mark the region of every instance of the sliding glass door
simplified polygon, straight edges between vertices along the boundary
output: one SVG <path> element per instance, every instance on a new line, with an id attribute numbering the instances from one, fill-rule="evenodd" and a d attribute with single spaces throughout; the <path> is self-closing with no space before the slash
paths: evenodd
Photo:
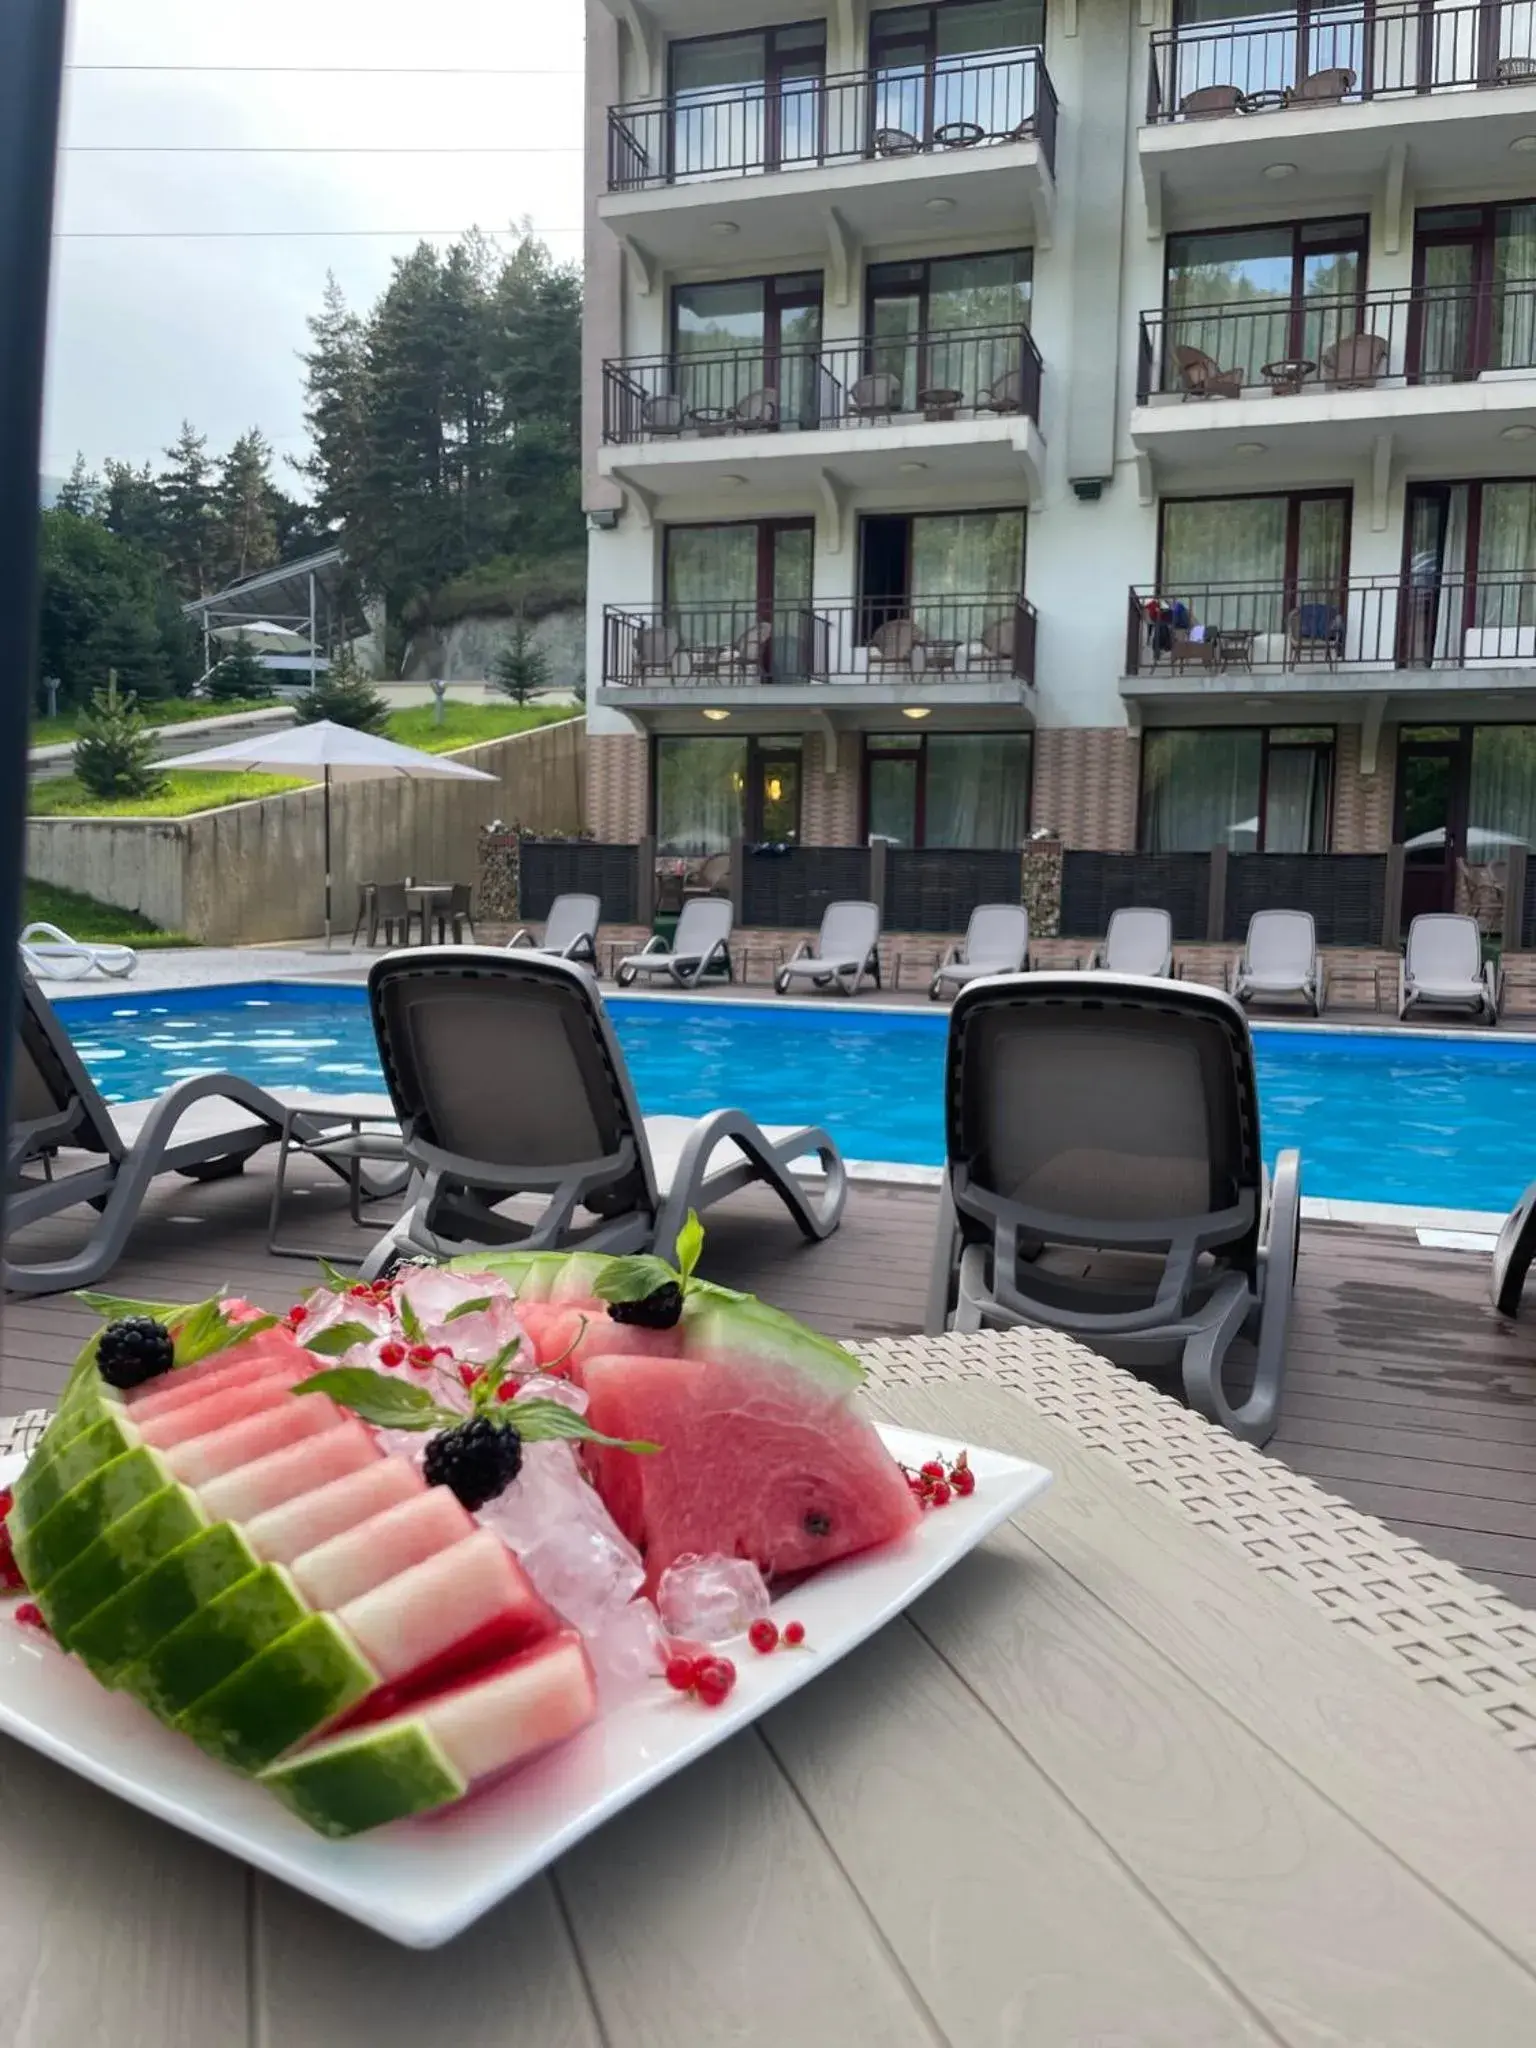
<path id="1" fill-rule="evenodd" d="M 1408 495 L 1406 589 L 1399 635 L 1399 660 L 1405 667 L 1536 660 L 1536 478 L 1481 482 L 1410 485 Z"/>
<path id="2" fill-rule="evenodd" d="M 1027 834 L 1032 742 L 1028 733 L 983 734 L 872 734 L 865 741 L 865 833 L 900 846 L 996 849 L 1022 846 Z"/>
<path id="3" fill-rule="evenodd" d="M 1260 385 L 1265 364 L 1298 357 L 1323 366 L 1327 352 L 1362 326 L 1369 223 L 1358 216 L 1240 229 L 1170 235 L 1167 240 L 1163 390 L 1181 389 L 1182 351 L 1197 350 L 1223 370 L 1240 369 L 1244 385 Z"/>
<path id="4" fill-rule="evenodd" d="M 1183 600 L 1195 626 L 1268 635 L 1282 634 L 1292 614 L 1307 640 L 1322 638 L 1345 605 L 1350 497 L 1346 491 L 1163 501 L 1158 588 L 1164 598 Z"/>
<path id="5" fill-rule="evenodd" d="M 1422 381 L 1450 381 L 1473 378 L 1488 370 L 1536 368 L 1536 202 L 1507 205 L 1433 209 L 1421 212 L 1416 220 L 1414 277 L 1416 300 L 1409 354 L 1410 375 Z"/>
<path id="6" fill-rule="evenodd" d="M 814 522 L 789 520 L 670 527 L 665 535 L 664 586 L 668 618 L 695 669 L 711 664 L 738 679 L 782 679 L 809 674 L 814 656 L 814 621 L 811 609 L 814 542 Z"/>
<path id="7" fill-rule="evenodd" d="M 1021 335 L 1028 325 L 1032 286 L 1032 250 L 1022 250 L 870 266 L 867 273 L 867 330 L 874 340 L 868 370 L 894 375 L 900 395 L 895 410 L 911 409 L 921 392 L 948 389 L 966 398 L 985 393 L 1006 376 L 1022 371 Z M 981 330 L 990 331 L 986 342 L 966 339 Z"/>
<path id="8" fill-rule="evenodd" d="M 822 285 L 819 273 L 675 287 L 672 296 L 672 348 L 677 392 L 686 418 L 696 426 L 723 425 L 745 413 L 753 427 L 787 424 L 813 428 L 820 418 Z"/>
<path id="9" fill-rule="evenodd" d="M 737 172 L 773 170 L 817 162 L 822 151 L 826 29 L 820 21 L 792 26 L 674 42 L 668 50 L 672 177 L 679 182 Z"/>
<path id="10" fill-rule="evenodd" d="M 990 626 L 1012 620 L 1023 589 L 1026 515 L 1021 507 L 994 510 L 916 515 L 867 515 L 860 526 L 860 640 L 866 643 L 884 627 L 909 620 L 923 638 L 950 651 L 982 642 Z"/>
<path id="11" fill-rule="evenodd" d="M 1044 41 L 1044 0 L 946 0 L 946 4 L 889 9 L 873 14 L 870 26 L 870 64 L 873 75 L 873 130 L 908 139 L 914 145 L 930 146 L 939 131 L 964 125 L 992 138 L 1011 135 L 1033 115 L 1034 72 L 1022 60 L 1022 52 Z"/>

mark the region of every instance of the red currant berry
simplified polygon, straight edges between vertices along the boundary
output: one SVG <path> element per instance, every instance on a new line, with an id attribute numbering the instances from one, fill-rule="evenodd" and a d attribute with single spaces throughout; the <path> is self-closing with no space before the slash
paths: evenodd
<path id="1" fill-rule="evenodd" d="M 46 1631 L 47 1625 L 42 1612 L 35 1603 L 25 1602 L 15 1609 L 13 1618 L 18 1625 Z"/>
<path id="2" fill-rule="evenodd" d="M 13 1503 L 13 1495 L 11 1489 L 0 1489 L 0 1521 L 4 1520 L 8 1515 Z"/>
<path id="3" fill-rule="evenodd" d="M 416 1344 L 409 1349 L 408 1356 L 411 1364 L 420 1367 L 427 1367 L 432 1365 L 437 1355 L 433 1348 L 424 1344 Z"/>
<path id="4" fill-rule="evenodd" d="M 941 1481 L 946 1477 L 945 1469 L 942 1463 L 936 1460 L 930 1460 L 921 1466 L 921 1477 L 926 1480 L 935 1481 Z"/>
<path id="5" fill-rule="evenodd" d="M 950 1483 L 955 1493 L 963 1498 L 974 1494 L 976 1484 L 975 1473 L 967 1466 L 958 1466 L 952 1471 Z"/>
<path id="6" fill-rule="evenodd" d="M 306 1305 L 302 1303 L 295 1303 L 288 1311 L 286 1321 L 295 1328 L 306 1320 L 310 1312 Z"/>
<path id="7" fill-rule="evenodd" d="M 697 1669 L 696 1659 L 683 1655 L 675 1655 L 667 1659 L 664 1676 L 668 1685 L 674 1690 L 685 1693 L 693 1690 Z"/>
<path id="8" fill-rule="evenodd" d="M 736 1673 L 734 1665 L 730 1660 L 722 1658 L 703 1659 L 696 1670 L 694 1681 L 694 1694 L 704 1706 L 713 1707 L 721 1706 L 735 1685 Z"/>
<path id="9" fill-rule="evenodd" d="M 0 1541 L 0 1592 L 16 1591 L 24 1588 L 25 1582 L 8 1543 Z"/>
<path id="10" fill-rule="evenodd" d="M 501 1385 L 497 1391 L 496 1398 L 499 1403 L 508 1403 L 516 1399 L 520 1390 L 520 1384 L 517 1380 L 509 1380 Z"/>
<path id="11" fill-rule="evenodd" d="M 459 1379 L 466 1391 L 472 1391 L 480 1377 L 480 1372 L 478 1368 L 462 1363 L 457 1369 Z"/>
<path id="12" fill-rule="evenodd" d="M 933 1506 L 940 1507 L 948 1505 L 952 1497 L 952 1490 L 948 1482 L 942 1480 L 934 1484 L 929 1497 Z"/>
<path id="13" fill-rule="evenodd" d="M 767 1618 L 760 1618 L 752 1623 L 748 1633 L 751 1646 L 755 1651 L 765 1655 L 774 1651 L 778 1644 L 779 1634 L 778 1628 L 772 1620 Z"/>
<path id="14" fill-rule="evenodd" d="M 793 1648 L 803 1646 L 805 1639 L 804 1625 L 798 1621 L 792 1620 L 783 1625 L 782 1640 L 786 1646 Z"/>
<path id="15" fill-rule="evenodd" d="M 390 1341 L 381 1345 L 378 1355 L 380 1364 L 389 1369 L 397 1368 L 405 1362 L 407 1355 L 405 1346 L 395 1341 Z"/>

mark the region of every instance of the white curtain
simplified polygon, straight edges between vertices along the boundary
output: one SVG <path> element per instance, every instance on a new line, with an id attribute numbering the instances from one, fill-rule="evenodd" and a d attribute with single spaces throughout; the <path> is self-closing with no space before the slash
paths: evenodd
<path id="1" fill-rule="evenodd" d="M 949 735 L 927 735 L 925 841 L 928 847 L 1009 848 L 1022 845 L 1026 829 L 1030 775 L 1030 739 L 1024 734 Z"/>
<path id="2" fill-rule="evenodd" d="M 1469 793 L 1467 857 L 1474 862 L 1499 858 L 1511 842 L 1536 847 L 1536 726 L 1482 726 L 1474 729 Z"/>
<path id="3" fill-rule="evenodd" d="M 1216 728 L 1196 731 L 1151 731 L 1143 739 L 1142 850 L 1153 852 L 1202 851 L 1221 844 L 1236 852 L 1252 852 L 1257 842 L 1263 736 L 1259 729 Z"/>
<path id="4" fill-rule="evenodd" d="M 746 739 L 661 737 L 656 744 L 656 817 L 658 853 L 669 855 L 706 856 L 728 851 L 732 841 L 744 830 L 747 747 Z"/>

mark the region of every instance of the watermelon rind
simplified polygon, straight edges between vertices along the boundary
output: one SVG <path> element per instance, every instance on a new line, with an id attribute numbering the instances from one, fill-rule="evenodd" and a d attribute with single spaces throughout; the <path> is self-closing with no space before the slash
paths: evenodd
<path id="1" fill-rule="evenodd" d="M 158 1643 L 221 1593 L 258 1570 L 260 1561 L 238 1530 L 226 1523 L 205 1529 L 170 1552 L 113 1597 L 102 1603 L 74 1630 L 70 1647 L 104 1683 L 114 1685 L 118 1674 L 153 1650 Z"/>
<path id="2" fill-rule="evenodd" d="M 36 1594 L 46 1590 L 54 1578 L 100 1537 L 117 1518 L 174 1481 L 170 1472 L 157 1454 L 141 1446 L 97 1468 L 33 1523 L 12 1513 L 9 1524 L 15 1558 L 27 1584 Z"/>
<path id="3" fill-rule="evenodd" d="M 34 1595 L 57 1640 L 66 1648 L 73 1648 L 73 1631 L 102 1604 L 127 1588 L 147 1569 L 206 1527 L 206 1519 L 188 1491 L 173 1483 L 158 1490 L 116 1519 L 45 1587 Z"/>
<path id="4" fill-rule="evenodd" d="M 706 1360 L 715 1358 L 737 1364 L 760 1363 L 767 1367 L 800 1371 L 828 1393 L 849 1393 L 864 1383 L 865 1369 L 853 1354 L 797 1319 L 754 1298 L 704 1286 L 690 1287 L 685 1299 L 680 1327 L 680 1355 Z"/>
<path id="5" fill-rule="evenodd" d="M 103 1413 L 100 1418 L 61 1445 L 49 1447 L 44 1442 L 14 1485 L 12 1513 L 20 1512 L 22 1526 L 36 1523 L 70 1491 L 99 1467 L 139 1446 L 139 1433 L 123 1414 Z"/>
<path id="6" fill-rule="evenodd" d="M 259 1652 L 307 1618 L 310 1610 L 281 1567 L 264 1566 L 215 1597 L 158 1643 L 147 1656 L 121 1674 L 119 1684 L 163 1720 L 172 1721 L 249 1662 Z"/>
<path id="7" fill-rule="evenodd" d="M 261 1783 L 313 1829 L 330 1839 L 344 1839 L 461 1799 L 469 1787 L 424 1723 L 415 1720 L 339 1738 L 261 1773 Z"/>
<path id="8" fill-rule="evenodd" d="M 180 1716 L 174 1725 L 209 1754 L 238 1770 L 253 1772 L 271 1764 L 374 1690 L 382 1680 L 341 1627 L 330 1615 L 313 1614 L 264 1649 Z"/>

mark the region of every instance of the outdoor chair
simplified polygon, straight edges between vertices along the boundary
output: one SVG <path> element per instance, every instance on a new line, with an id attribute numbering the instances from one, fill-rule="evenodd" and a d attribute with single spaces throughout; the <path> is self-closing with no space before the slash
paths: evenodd
<path id="1" fill-rule="evenodd" d="M 984 976 L 1022 972 L 1028 965 L 1029 922 L 1027 910 L 1018 904 L 997 903 L 976 905 L 971 912 L 964 941 L 949 951 L 935 973 L 928 993 L 934 1001 Z"/>
<path id="2" fill-rule="evenodd" d="M 187 1079 L 154 1100 L 110 1107 L 102 1098 L 54 1009 L 23 971 L 4 1189 L 5 1258 L 0 1263 L 0 1284 L 16 1295 L 39 1295 L 91 1287 L 110 1271 L 124 1249 L 152 1181 L 173 1172 L 193 1181 L 212 1181 L 239 1174 L 250 1155 L 280 1141 L 290 1103 L 236 1075 L 220 1072 Z M 88 1204 L 99 1213 L 85 1244 L 73 1252 L 27 1263 L 16 1245 L 17 1232 Z M 304 1098 L 304 1115 L 291 1119 L 294 1132 L 305 1144 L 321 1142 L 327 1128 L 343 1133 L 353 1122 L 352 1108 Z M 367 1188 L 366 1199 L 385 1191 Z"/>
<path id="3" fill-rule="evenodd" d="M 1023 370 L 1016 368 L 1004 372 L 992 380 L 977 397 L 975 410 L 990 412 L 1000 415 L 1020 414 L 1025 408 Z"/>
<path id="4" fill-rule="evenodd" d="M 849 388 L 847 404 L 849 413 L 861 419 L 890 421 L 902 407 L 902 390 L 900 380 L 895 373 L 882 371 L 861 375 Z"/>
<path id="5" fill-rule="evenodd" d="M 898 128 L 882 127 L 873 132 L 873 146 L 876 154 L 882 156 L 902 156 L 921 153 L 922 143 L 918 137 Z"/>
<path id="6" fill-rule="evenodd" d="M 1171 633 L 1167 650 L 1170 667 L 1176 671 L 1192 667 L 1207 669 L 1218 669 L 1222 666 L 1220 641 L 1212 634 L 1203 630 L 1199 637 L 1194 637 L 1190 629 L 1174 628 Z"/>
<path id="7" fill-rule="evenodd" d="M 959 994 L 951 1014 L 945 1082 L 947 1161 L 927 1311 L 931 1333 L 1040 1325 L 1061 1330 L 1100 1354 L 1137 1369 L 1179 1368 L 1189 1405 L 1250 1443 L 1263 1444 L 1274 1431 L 1279 1410 L 1300 1226 L 1301 1162 L 1296 1151 L 1282 1151 L 1266 1185 L 1252 1041 L 1242 1010 L 1220 991 L 1099 974 L 1037 974 L 975 985 Z M 1226 1385 L 1231 1347 L 1241 1334 L 1254 1340 L 1242 1390 Z"/>
<path id="8" fill-rule="evenodd" d="M 376 885 L 374 897 L 374 914 L 370 924 L 369 944 L 376 944 L 379 931 L 383 932 L 386 945 L 409 944 L 412 913 L 404 883 L 381 883 Z"/>
<path id="9" fill-rule="evenodd" d="M 882 919 L 878 905 L 868 901 L 846 901 L 830 904 L 824 913 L 817 941 L 802 940 L 794 954 L 777 969 L 774 986 L 781 996 L 796 983 L 808 980 L 813 987 L 824 990 L 833 987 L 846 997 L 856 995 L 867 974 L 878 988 L 882 985 L 878 944 Z"/>
<path id="10" fill-rule="evenodd" d="M 468 930 L 471 940 L 476 941 L 472 915 L 472 887 L 468 884 L 452 884 L 447 901 L 439 905 L 435 912 L 438 944 L 445 943 L 449 930 L 455 945 L 463 944 L 464 931 Z"/>
<path id="11" fill-rule="evenodd" d="M 1171 352 L 1181 388 L 1186 398 L 1239 398 L 1242 393 L 1245 373 L 1239 368 L 1222 369 L 1210 355 L 1190 345 L 1175 345 Z"/>
<path id="12" fill-rule="evenodd" d="M 1172 916 L 1163 908 L 1122 907 L 1113 912 L 1108 922 L 1104 944 L 1091 955 L 1087 966 L 1116 974 L 1162 979 L 1171 977 L 1173 962 Z"/>
<path id="13" fill-rule="evenodd" d="M 889 673 L 918 675 L 925 669 L 925 635 L 922 628 L 909 618 L 887 620 L 870 635 L 867 653 L 868 671 L 871 678 Z"/>
<path id="14" fill-rule="evenodd" d="M 968 657 L 968 666 L 977 670 L 1010 674 L 1016 674 L 1017 626 L 1016 616 L 1011 614 L 988 620 L 982 627 L 977 650 Z"/>
<path id="15" fill-rule="evenodd" d="M 1221 84 L 1198 88 L 1182 97 L 1179 102 L 1179 114 L 1187 119 L 1215 118 L 1235 114 L 1241 111 L 1243 95 L 1237 87 L 1229 84 Z"/>
<path id="16" fill-rule="evenodd" d="M 523 948 L 542 955 L 584 962 L 596 969 L 595 942 L 601 919 L 601 900 L 597 895 L 572 893 L 558 895 L 550 905 L 542 939 L 536 942 L 528 928 L 519 928 L 508 942 L 508 948 Z"/>
<path id="17" fill-rule="evenodd" d="M 737 430 L 747 432 L 772 430 L 778 426 L 780 415 L 778 391 L 770 388 L 759 388 L 748 393 L 735 404 L 730 420 Z"/>
<path id="18" fill-rule="evenodd" d="M 1475 917 L 1454 912 L 1416 915 L 1409 927 L 1404 957 L 1400 964 L 1398 1012 L 1400 1021 L 1417 1007 L 1471 1009 L 1480 1020 L 1490 1025 L 1497 1023 L 1502 992 L 1501 977 L 1493 962 L 1483 960 L 1482 936 Z"/>
<path id="19" fill-rule="evenodd" d="M 1239 1003 L 1286 996 L 1301 996 L 1320 1017 L 1326 1000 L 1326 975 L 1318 953 L 1314 920 L 1309 912 L 1270 908 L 1256 912 L 1251 916 L 1243 950 L 1233 969 L 1232 994 Z"/>
<path id="20" fill-rule="evenodd" d="M 1286 615 L 1285 628 L 1286 642 L 1284 662 L 1289 669 L 1303 662 L 1324 661 L 1330 669 L 1335 668 L 1343 651 L 1345 635 L 1345 618 L 1339 607 L 1329 602 L 1308 602 L 1292 608 Z"/>
<path id="21" fill-rule="evenodd" d="M 1536 80 L 1536 60 L 1524 57 L 1502 57 L 1497 60 L 1495 67 L 1495 84 L 1530 83 Z"/>
<path id="22" fill-rule="evenodd" d="M 376 942 L 377 928 L 377 885 L 371 881 L 358 884 L 358 907 L 351 940 L 354 947 L 366 928 L 368 945 L 372 946 Z"/>
<path id="23" fill-rule="evenodd" d="M 642 951 L 619 961 L 615 977 L 620 988 L 631 986 L 637 979 L 663 979 L 683 988 L 697 988 L 709 975 L 721 976 L 728 981 L 734 980 L 729 944 L 734 919 L 733 904 L 726 897 L 701 895 L 685 898 L 671 946 L 658 935 L 653 935 Z"/>
<path id="24" fill-rule="evenodd" d="M 760 680 L 763 672 L 763 662 L 774 631 L 770 620 L 755 620 L 729 646 L 721 649 L 717 659 L 716 674 L 723 679 Z"/>
<path id="25" fill-rule="evenodd" d="M 655 438 L 672 437 L 681 434 L 686 416 L 682 398 L 676 394 L 659 394 L 644 397 L 641 402 L 641 424 L 643 432 Z"/>
<path id="26" fill-rule="evenodd" d="M 691 662 L 687 651 L 682 647 L 679 633 L 674 626 L 641 626 L 636 630 L 634 652 L 634 673 L 636 682 L 668 681 L 687 677 L 691 672 Z"/>
<path id="27" fill-rule="evenodd" d="M 1519 1316 L 1525 1283 L 1536 1252 L 1536 1182 L 1527 1188 L 1499 1231 L 1492 1257 L 1490 1277 L 1490 1292 L 1492 1303 L 1499 1314 L 1511 1318 Z"/>
<path id="28" fill-rule="evenodd" d="M 1383 373 L 1388 359 L 1388 343 L 1384 338 L 1373 334 L 1358 332 L 1344 337 L 1322 349 L 1319 358 L 1320 379 L 1323 385 L 1333 389 L 1366 389 L 1374 387 Z"/>
<path id="29" fill-rule="evenodd" d="M 1356 71 L 1346 67 L 1330 67 L 1304 77 L 1296 87 L 1286 89 L 1283 102 L 1287 107 L 1299 104 L 1335 104 L 1341 102 L 1356 83 Z"/>
<path id="30" fill-rule="evenodd" d="M 381 1062 L 415 1176 L 414 1196 L 399 1223 L 368 1255 L 363 1276 L 375 1277 L 406 1256 L 441 1257 L 479 1248 L 589 1249 L 675 1258 L 676 1238 L 688 1216 L 755 1182 L 776 1193 L 808 1240 L 826 1238 L 840 1221 L 846 1194 L 845 1165 L 831 1137 L 818 1127 L 762 1127 L 739 1110 L 721 1109 L 696 1121 L 679 1115 L 642 1119 L 624 1056 L 591 974 L 578 964 L 517 951 L 468 949 L 395 954 L 373 964 L 369 994 Z M 814 1157 L 826 1173 L 822 1193 L 813 1199 L 793 1176 L 794 1163 Z M 517 1198 L 522 1214 L 507 1214 L 503 1205 Z"/>
<path id="31" fill-rule="evenodd" d="M 23 929 L 18 942 L 23 963 L 30 972 L 44 978 L 79 980 L 96 971 L 113 979 L 131 977 L 138 965 L 138 954 L 133 948 L 123 945 L 81 942 L 48 921 L 33 921 Z"/>

